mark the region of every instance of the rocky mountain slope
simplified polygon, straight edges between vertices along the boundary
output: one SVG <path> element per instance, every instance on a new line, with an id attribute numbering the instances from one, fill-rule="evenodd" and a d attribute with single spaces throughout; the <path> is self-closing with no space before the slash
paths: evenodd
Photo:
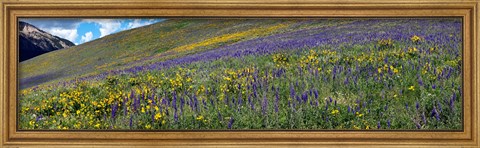
<path id="1" fill-rule="evenodd" d="M 23 22 L 19 22 L 19 61 L 21 62 L 51 51 L 67 48 L 75 45 L 75 44 L 67 40 L 50 34 L 30 24 Z"/>

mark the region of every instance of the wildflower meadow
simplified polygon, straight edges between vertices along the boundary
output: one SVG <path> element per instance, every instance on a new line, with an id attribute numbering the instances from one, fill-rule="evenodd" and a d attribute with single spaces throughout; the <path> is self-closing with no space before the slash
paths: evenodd
<path id="1" fill-rule="evenodd" d="M 54 66 L 50 65 L 61 54 L 49 58 L 49 53 L 21 64 L 18 72 L 26 76 L 20 78 L 18 98 L 18 128 L 22 130 L 217 130 L 462 130 L 462 48 L 462 20 L 458 18 L 412 18 L 384 19 L 378 18 L 344 19 L 245 19 L 219 20 L 211 19 L 172 19 L 142 28 L 101 38 L 91 43 L 64 50 L 65 54 L 75 51 L 72 56 L 84 54 L 98 45 L 108 44 L 103 50 L 116 54 L 122 49 L 122 56 L 94 55 L 113 60 L 103 63 L 88 63 L 88 55 L 82 59 L 83 63 L 71 65 L 85 67 L 85 69 Z M 128 45 L 122 45 L 129 37 L 134 38 L 134 32 L 146 31 L 153 38 L 147 42 L 135 41 Z M 36 65 L 46 71 L 27 69 L 33 61 L 43 59 L 51 61 Z M 63 70 L 71 72 L 60 75 L 47 75 Z M 122 39 L 115 38 L 122 35 Z M 48 67 L 58 68 L 53 70 Z"/>

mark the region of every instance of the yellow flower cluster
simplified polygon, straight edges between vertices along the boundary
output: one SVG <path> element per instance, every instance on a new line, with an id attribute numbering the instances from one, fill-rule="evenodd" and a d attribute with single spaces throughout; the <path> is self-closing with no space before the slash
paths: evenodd
<path id="1" fill-rule="evenodd" d="M 175 78 L 167 78 L 167 80 L 170 84 L 171 87 L 170 87 L 172 91 L 178 89 L 190 89 L 193 87 L 188 84 L 190 84 L 194 81 L 193 80 L 190 75 L 196 71 L 193 69 L 187 69 L 179 68 L 177 72 L 174 77 Z"/>
<path id="2" fill-rule="evenodd" d="M 197 119 L 195 120 L 200 121 L 204 123 L 207 123 L 209 121 L 203 117 L 205 116 L 200 115 L 195 118 Z"/>
<path id="3" fill-rule="evenodd" d="M 415 90 L 415 87 L 413 86 L 411 86 L 407 89 L 413 91 Z"/>
<path id="4" fill-rule="evenodd" d="M 378 41 L 378 45 L 383 48 L 388 47 L 394 46 L 393 45 L 393 40 L 391 39 L 382 39 Z"/>
<path id="5" fill-rule="evenodd" d="M 165 113 L 163 113 L 157 112 L 154 117 L 155 120 L 158 121 L 162 119 L 162 118 L 166 116 Z"/>
<path id="6" fill-rule="evenodd" d="M 401 70 L 402 66 L 398 67 L 394 67 L 393 65 L 388 66 L 386 63 L 383 67 L 380 67 L 377 69 L 378 73 L 383 73 L 381 72 L 390 70 L 395 74 L 397 74 L 401 71 L 397 68 L 400 68 Z"/>
<path id="7" fill-rule="evenodd" d="M 408 52 L 411 53 L 417 52 L 419 50 L 415 47 L 410 47 L 409 49 L 408 47 Z"/>
<path id="8" fill-rule="evenodd" d="M 324 56 L 333 56 L 337 55 L 337 52 L 335 51 L 326 50 L 322 50 L 321 54 Z"/>
<path id="9" fill-rule="evenodd" d="M 422 39 L 422 38 L 416 35 L 414 35 L 410 38 L 411 40 L 411 41 L 416 43 L 421 41 Z"/>
<path id="10" fill-rule="evenodd" d="M 335 109 L 331 111 L 332 116 L 333 115 L 335 115 L 339 114 L 339 110 Z"/>
<path id="11" fill-rule="evenodd" d="M 275 54 L 272 56 L 273 60 L 273 61 L 277 67 L 285 66 L 289 66 L 289 58 L 284 54 Z"/>
<path id="12" fill-rule="evenodd" d="M 318 58 L 319 54 L 315 51 L 314 50 L 310 50 L 308 55 L 302 57 L 300 61 L 301 66 L 304 67 L 308 65 L 314 66 L 315 65 L 319 63 L 319 59 Z"/>
<path id="13" fill-rule="evenodd" d="M 227 34 L 215 37 L 199 42 L 175 48 L 171 51 L 175 51 L 179 52 L 184 51 L 188 51 L 194 49 L 198 47 L 203 47 L 211 45 L 229 41 L 234 40 L 240 40 L 240 39 L 252 36 L 259 36 L 268 34 L 279 29 L 287 27 L 287 25 L 283 24 L 277 24 L 279 25 L 269 26 L 271 27 L 254 28 L 246 31 Z"/>

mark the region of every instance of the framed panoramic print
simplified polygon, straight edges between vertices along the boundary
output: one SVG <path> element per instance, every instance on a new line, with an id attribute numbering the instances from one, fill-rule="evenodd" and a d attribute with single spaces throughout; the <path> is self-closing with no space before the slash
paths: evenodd
<path id="1" fill-rule="evenodd" d="M 478 81 L 478 2 L 472 1 L 386 1 L 378 2 L 344 1 L 337 2 L 300 0 L 296 1 L 189 1 L 185 2 L 165 1 L 125 1 L 115 2 L 107 0 L 61 1 L 25 1 L 2 1 L 1 100 L 1 144 L 6 147 L 29 146 L 183 146 L 287 146 L 292 144 L 318 146 L 363 146 L 367 145 L 388 146 L 448 146 L 478 147 Z"/>

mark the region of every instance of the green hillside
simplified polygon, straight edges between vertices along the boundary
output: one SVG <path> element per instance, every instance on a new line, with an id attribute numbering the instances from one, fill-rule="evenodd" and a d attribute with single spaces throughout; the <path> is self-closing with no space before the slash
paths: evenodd
<path id="1" fill-rule="evenodd" d="M 59 80 L 66 80 L 87 75 L 92 75 L 115 69 L 121 69 L 137 65 L 142 65 L 158 61 L 169 59 L 210 49 L 224 45 L 269 35 L 290 30 L 303 28 L 309 26 L 289 25 L 294 23 L 298 23 L 299 20 L 266 20 L 262 21 L 256 20 L 231 19 L 227 20 L 221 19 L 175 19 L 163 21 L 159 23 L 114 34 L 70 48 L 49 53 L 34 58 L 20 63 L 19 67 L 20 87 L 26 88 L 47 82 L 55 82 Z"/>

